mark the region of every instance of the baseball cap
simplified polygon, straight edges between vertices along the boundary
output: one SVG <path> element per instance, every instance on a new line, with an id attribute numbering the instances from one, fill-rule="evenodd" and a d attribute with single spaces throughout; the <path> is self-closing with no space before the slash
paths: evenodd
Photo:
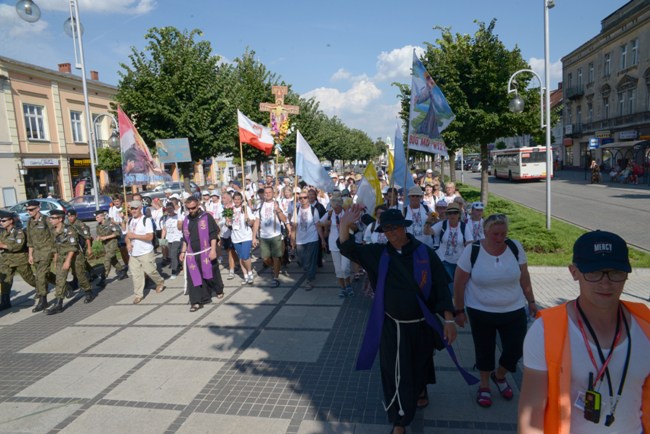
<path id="1" fill-rule="evenodd" d="M 472 209 L 482 210 L 485 208 L 483 202 L 479 201 L 475 202 L 473 202 L 471 206 Z"/>
<path id="2" fill-rule="evenodd" d="M 573 248 L 573 262 L 579 270 L 583 273 L 591 272 L 606 269 L 613 269 L 628 272 L 632 271 L 629 260 L 627 244 L 621 237 L 611 232 L 601 231 L 598 230 L 584 234 L 577 239 Z"/>
<path id="3" fill-rule="evenodd" d="M 142 206 L 142 201 L 137 200 L 133 200 L 129 202 L 129 207 L 136 208 L 141 208 Z"/>
<path id="4" fill-rule="evenodd" d="M 447 205 L 447 212 L 455 210 L 456 211 L 460 212 L 461 210 L 461 206 L 457 202 L 453 202 Z"/>
<path id="5" fill-rule="evenodd" d="M 205 195 L 209 196 L 210 194 L 208 190 L 203 190 L 201 193 L 202 196 L 207 196 Z"/>

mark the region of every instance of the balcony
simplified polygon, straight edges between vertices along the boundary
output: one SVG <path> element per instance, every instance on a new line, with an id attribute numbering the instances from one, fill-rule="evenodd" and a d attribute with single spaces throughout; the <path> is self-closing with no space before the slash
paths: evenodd
<path id="1" fill-rule="evenodd" d="M 584 124 L 583 125 L 585 131 L 594 131 L 611 128 L 628 128 L 635 127 L 646 124 L 650 121 L 650 110 L 642 112 L 599 120 Z"/>
<path id="2" fill-rule="evenodd" d="M 584 88 L 581 84 L 580 86 L 577 86 L 564 88 L 564 96 L 570 100 L 573 100 L 581 98 L 584 94 Z"/>
<path id="3" fill-rule="evenodd" d="M 566 124 L 564 127 L 564 136 L 567 137 L 575 137 L 580 136 L 582 132 L 583 126 L 582 124 Z"/>

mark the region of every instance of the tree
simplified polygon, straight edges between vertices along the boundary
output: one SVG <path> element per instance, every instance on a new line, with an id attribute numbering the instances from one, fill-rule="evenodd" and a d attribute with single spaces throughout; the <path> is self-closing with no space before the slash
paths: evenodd
<path id="1" fill-rule="evenodd" d="M 225 104 L 217 77 L 219 57 L 212 54 L 211 44 L 206 41 L 195 41 L 195 37 L 203 35 L 199 29 L 180 31 L 173 27 L 154 28 L 149 29 L 145 37 L 149 44 L 141 52 L 132 47 L 129 57 L 130 65 L 122 63 L 116 100 L 121 104 L 124 111 L 135 119 L 138 132 L 148 144 L 154 143 L 154 139 L 184 137 L 189 139 L 192 156 L 195 161 L 220 153 L 224 147 L 213 133 L 225 127 L 225 118 L 221 116 Z"/>
<path id="2" fill-rule="evenodd" d="M 102 147 L 97 150 L 97 158 L 98 162 L 97 167 L 100 170 L 109 171 L 116 170 L 121 168 L 121 155 L 120 150 L 107 147 Z"/>

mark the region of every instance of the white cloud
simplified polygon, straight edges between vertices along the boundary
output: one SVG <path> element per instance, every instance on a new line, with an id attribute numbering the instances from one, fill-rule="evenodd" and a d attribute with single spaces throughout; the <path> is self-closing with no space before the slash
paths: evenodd
<path id="1" fill-rule="evenodd" d="M 48 23 L 42 19 L 34 23 L 29 23 L 19 18 L 16 12 L 15 6 L 6 4 L 0 4 L 0 29 L 8 35 L 9 39 L 16 39 L 26 34 L 37 35 L 43 32 L 48 27 Z"/>
<path id="2" fill-rule="evenodd" d="M 558 82 L 562 81 L 562 65 L 561 60 L 559 60 L 550 64 L 550 81 L 552 89 L 556 89 Z M 544 63 L 544 59 L 531 57 L 528 62 L 532 70 L 536 72 L 540 76 L 543 81 L 545 72 Z M 533 86 L 537 86 L 534 83 Z"/>
<path id="3" fill-rule="evenodd" d="M 157 5 L 156 0 L 79 0 L 79 11 L 83 20 L 83 14 L 87 12 L 97 13 L 142 14 L 150 13 Z M 57 1 L 42 1 L 38 3 L 41 8 L 67 12 L 69 9 L 69 1 L 59 0 Z"/>
<path id="4" fill-rule="evenodd" d="M 359 113 L 365 111 L 371 103 L 381 97 L 382 92 L 373 82 L 367 79 L 363 79 L 353 83 L 351 88 L 343 92 L 338 89 L 321 87 L 307 92 L 301 96 L 307 99 L 313 97 L 320 102 L 320 108 L 327 114 L 331 116 L 336 115 L 344 119 L 345 113 Z"/>
<path id="5" fill-rule="evenodd" d="M 425 51 L 422 47 L 407 45 L 406 46 L 392 50 L 388 52 L 384 51 L 379 54 L 376 65 L 377 71 L 375 79 L 379 81 L 405 79 L 411 75 L 411 69 L 413 61 L 413 49 L 419 57 Z"/>
<path id="6" fill-rule="evenodd" d="M 332 76 L 331 79 L 332 81 L 347 80 L 351 78 L 351 73 L 343 68 L 341 68 L 335 72 Z"/>

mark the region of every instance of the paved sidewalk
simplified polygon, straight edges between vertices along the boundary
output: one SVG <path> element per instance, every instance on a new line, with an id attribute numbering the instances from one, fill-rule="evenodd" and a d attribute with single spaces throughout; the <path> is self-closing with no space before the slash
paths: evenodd
<path id="1" fill-rule="evenodd" d="M 92 304 L 84 305 L 80 296 L 67 302 L 66 312 L 53 316 L 31 313 L 32 294 L 18 281 L 17 308 L 0 313 L 0 367 L 0 433 L 185 433 L 306 434 L 333 433 L 376 434 L 390 431 L 382 406 L 378 365 L 370 372 L 354 372 L 354 365 L 371 301 L 361 294 L 358 282 L 354 298 L 339 299 L 330 261 L 318 272 L 317 287 L 309 293 L 299 286 L 304 278 L 295 265 L 290 267 L 291 277 L 282 277 L 280 288 L 268 288 L 269 275 L 262 273 L 251 287 L 241 285 L 240 280 L 226 281 L 226 298 L 190 314 L 181 279 L 167 280 L 164 293 L 150 292 L 140 305 L 132 305 L 131 280 L 110 283 Z M 493 407 L 485 410 L 474 403 L 475 387 L 466 386 L 445 352 L 436 355 L 437 384 L 429 388 L 431 405 L 418 413 L 409 433 L 515 433 L 517 401 L 507 402 L 496 396 Z M 538 304 L 548 306 L 575 297 L 578 288 L 566 269 L 533 267 L 531 271 Z M 634 300 L 648 300 L 649 269 L 632 273 L 625 297 Z M 455 347 L 462 365 L 469 369 L 474 365 L 470 331 L 462 329 Z M 517 373 L 512 380 L 518 395 L 521 375 Z"/>

